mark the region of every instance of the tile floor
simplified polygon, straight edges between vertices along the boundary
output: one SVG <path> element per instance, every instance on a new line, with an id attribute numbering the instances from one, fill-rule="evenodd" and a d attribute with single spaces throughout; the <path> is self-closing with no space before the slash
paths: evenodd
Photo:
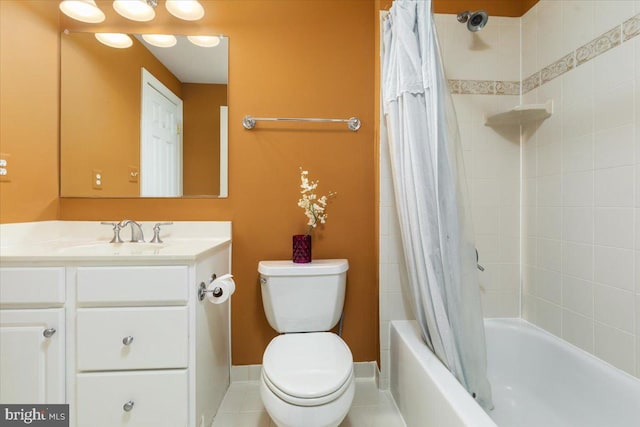
<path id="1" fill-rule="evenodd" d="M 405 423 L 398 411 L 389 391 L 379 391 L 373 378 L 357 378 L 355 397 L 351 408 L 345 420 L 341 423 L 340 427 L 405 427 Z M 236 381 L 231 384 L 222 402 L 217 415 L 214 420 L 212 427 L 276 427 L 263 407 L 259 394 L 259 381 Z"/>

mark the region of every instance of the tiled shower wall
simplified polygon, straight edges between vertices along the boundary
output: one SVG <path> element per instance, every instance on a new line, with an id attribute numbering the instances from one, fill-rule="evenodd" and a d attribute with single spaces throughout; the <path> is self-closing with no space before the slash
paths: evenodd
<path id="1" fill-rule="evenodd" d="M 520 191 L 520 135 L 518 127 L 491 128 L 485 125 L 485 117 L 500 112 L 507 111 L 519 103 L 520 55 L 520 20 L 516 18 L 491 17 L 487 26 L 480 32 L 472 33 L 459 23 L 454 15 L 436 15 L 436 22 L 446 75 L 450 82 L 461 135 L 468 191 L 471 201 L 474 230 L 481 263 L 485 270 L 479 273 L 483 310 L 486 317 L 519 317 L 520 264 L 519 213 Z"/>
<path id="2" fill-rule="evenodd" d="M 523 317 L 629 373 L 640 376 L 640 34 L 640 1 L 550 1 L 542 0 L 522 18 L 523 103 L 554 101 L 554 114 L 545 121 L 523 127 Z"/>
<path id="3" fill-rule="evenodd" d="M 455 15 L 436 15 L 436 23 L 447 76 L 451 83 L 462 138 L 468 186 L 481 264 L 486 268 L 480 275 L 483 307 L 486 317 L 519 316 L 519 232 L 520 140 L 519 129 L 492 129 L 484 125 L 485 116 L 509 109 L 519 103 L 520 39 L 520 19 L 492 17 L 489 25 L 479 33 L 471 33 L 457 21 Z M 391 177 L 386 131 L 382 128 L 380 155 L 380 331 L 381 362 L 380 385 L 384 388 L 388 387 L 389 321 L 414 318 L 406 291 L 406 278 L 403 269 L 403 256 Z"/>

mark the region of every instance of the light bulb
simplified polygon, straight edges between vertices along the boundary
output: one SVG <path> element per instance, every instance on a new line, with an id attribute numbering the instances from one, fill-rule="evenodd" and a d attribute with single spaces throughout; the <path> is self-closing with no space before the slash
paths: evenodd
<path id="1" fill-rule="evenodd" d="M 205 14 L 203 6 L 196 0 L 166 0 L 165 5 L 169 12 L 176 17 L 185 20 L 192 21 L 201 19 Z"/>
<path id="2" fill-rule="evenodd" d="M 220 44 L 222 38 L 218 36 L 187 36 L 188 40 L 192 43 L 198 46 L 205 47 L 214 47 Z"/>
<path id="3" fill-rule="evenodd" d="M 135 21 L 144 22 L 152 20 L 155 16 L 155 9 L 145 0 L 114 0 L 113 7 L 117 13 L 126 18 Z"/>
<path id="4" fill-rule="evenodd" d="M 131 38 L 127 34 L 117 33 L 96 33 L 95 36 L 97 40 L 106 45 L 110 47 L 117 48 L 127 48 L 132 46 L 133 42 Z"/>
<path id="5" fill-rule="evenodd" d="M 177 41 L 176 37 L 174 35 L 154 34 L 143 34 L 142 37 L 146 42 L 154 46 L 166 48 L 176 45 Z"/>
<path id="6" fill-rule="evenodd" d="M 63 0 L 59 6 L 60 10 L 66 15 L 78 21 L 90 23 L 102 23 L 105 19 L 105 15 L 97 6 L 94 0 Z"/>

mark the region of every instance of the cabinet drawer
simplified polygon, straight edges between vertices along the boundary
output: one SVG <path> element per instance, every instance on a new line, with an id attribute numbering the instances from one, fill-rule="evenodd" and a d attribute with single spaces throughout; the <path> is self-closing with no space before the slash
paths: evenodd
<path id="1" fill-rule="evenodd" d="M 120 426 L 133 427 L 185 427 L 188 422 L 187 402 L 188 390 L 188 379 L 186 370 L 176 371 L 154 371 L 115 373 L 94 373 L 77 375 L 77 426 L 114 427 Z M 127 405 L 130 401 L 133 405 Z"/>
<path id="2" fill-rule="evenodd" d="M 151 307 L 147 308 L 121 308 L 77 309 L 77 367 L 79 371 L 181 368 L 188 366 L 188 307 Z M 130 344 L 125 344 L 126 339 L 130 337 Z"/>
<path id="3" fill-rule="evenodd" d="M 65 299 L 65 273 L 64 268 L 60 267 L 56 268 L 7 268 L 0 268 L 0 308 L 21 308 L 60 307 L 64 305 Z"/>
<path id="4" fill-rule="evenodd" d="M 177 305 L 186 303 L 188 299 L 188 268 L 184 266 L 160 266 L 156 267 L 95 267 L 77 268 L 77 301 L 80 306 L 110 306 L 135 305 Z"/>

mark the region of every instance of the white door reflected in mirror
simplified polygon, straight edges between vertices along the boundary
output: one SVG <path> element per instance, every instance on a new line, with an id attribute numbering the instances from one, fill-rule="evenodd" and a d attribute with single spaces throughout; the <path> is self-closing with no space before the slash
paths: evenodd
<path id="1" fill-rule="evenodd" d="M 181 197 L 183 192 L 182 173 L 182 141 L 183 101 L 149 72 L 142 67 L 142 98 L 140 152 L 140 196 L 145 197 Z"/>

